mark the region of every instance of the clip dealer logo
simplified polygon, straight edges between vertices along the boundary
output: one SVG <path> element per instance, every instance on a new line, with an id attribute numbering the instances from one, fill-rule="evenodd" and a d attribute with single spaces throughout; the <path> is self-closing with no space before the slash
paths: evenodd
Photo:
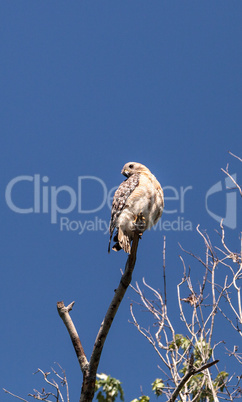
<path id="1" fill-rule="evenodd" d="M 46 184 L 49 182 L 49 177 L 45 176 L 41 177 L 38 173 L 33 176 L 29 176 L 25 175 L 16 177 L 11 180 L 6 187 L 5 196 L 6 202 L 9 208 L 16 213 L 24 214 L 37 213 L 50 213 L 51 223 L 56 224 L 58 219 L 58 214 L 69 214 L 77 208 L 78 213 L 86 214 L 98 212 L 104 207 L 104 205 L 110 201 L 110 194 L 114 190 L 112 189 L 108 192 L 104 181 L 97 177 L 91 176 L 79 176 L 77 183 L 77 191 L 68 185 L 64 185 L 57 187 L 52 185 L 50 186 Z M 82 200 L 83 182 L 87 180 L 97 182 L 103 194 L 102 202 L 94 208 L 90 210 L 82 208 Z M 16 199 L 14 200 L 13 192 L 21 191 L 21 186 L 26 185 L 26 182 L 31 182 L 32 193 L 31 197 L 33 199 L 27 202 L 32 206 L 20 207 L 17 202 Z M 64 197 L 68 199 L 68 205 L 64 207 L 62 206 Z"/>
<path id="2" fill-rule="evenodd" d="M 223 220 L 223 225 L 224 225 L 231 229 L 235 229 L 237 225 L 237 192 L 234 188 L 234 184 L 230 177 L 225 177 L 224 183 L 220 181 L 213 185 L 207 192 L 205 198 L 205 206 L 207 211 L 210 216 L 218 222 L 222 222 L 220 221 Z M 225 208 L 226 212 L 224 217 L 217 214 L 209 209 L 208 204 L 208 199 L 216 194 L 221 192 L 225 192 Z M 236 181 L 237 179 L 236 173 L 230 176 Z"/>
<path id="3" fill-rule="evenodd" d="M 98 177 L 94 176 L 77 176 L 76 186 L 62 185 L 58 186 L 52 185 L 49 177 L 38 174 L 31 175 L 20 175 L 10 180 L 5 189 L 5 197 L 6 203 L 9 209 L 18 214 L 47 214 L 50 218 L 51 224 L 58 224 L 61 231 L 75 232 L 80 235 L 87 231 L 100 231 L 107 235 L 109 228 L 109 222 L 113 196 L 117 186 L 109 189 L 104 181 Z M 162 218 L 153 228 L 153 230 L 162 231 L 193 231 L 193 224 L 191 220 L 187 219 L 187 215 L 190 211 L 191 196 L 194 191 L 193 186 L 181 186 L 177 188 L 173 186 L 168 185 L 163 188 L 165 196 L 165 206 Z M 224 225 L 232 229 L 236 229 L 236 191 L 227 190 L 229 186 L 232 187 L 230 178 L 225 178 L 225 190 L 221 181 L 215 184 L 209 189 L 205 195 L 205 205 L 207 213 L 214 219 L 219 222 L 224 218 Z M 224 203 L 224 196 L 225 194 L 226 212 L 225 217 L 220 216 L 216 211 L 218 211 L 216 204 L 211 208 L 211 202 L 216 194 L 220 194 L 220 199 L 219 204 Z M 100 210 L 108 207 L 109 211 L 105 213 L 105 219 L 100 218 Z M 232 176 L 236 180 L 236 174 Z M 75 219 L 72 218 L 75 213 Z"/>

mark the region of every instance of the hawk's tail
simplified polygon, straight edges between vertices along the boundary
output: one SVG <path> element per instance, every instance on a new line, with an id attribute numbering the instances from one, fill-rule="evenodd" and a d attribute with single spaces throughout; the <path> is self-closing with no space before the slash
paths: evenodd
<path id="1" fill-rule="evenodd" d="M 122 248 L 126 253 L 130 254 L 131 250 L 131 240 L 128 236 L 124 234 L 121 228 L 118 228 L 118 232 L 114 237 L 114 242 L 116 242 L 112 248 L 112 250 L 116 251 L 120 251 Z M 108 249 L 108 253 L 110 253 L 112 235 L 111 234 L 109 241 Z"/>
<path id="2" fill-rule="evenodd" d="M 126 253 L 130 254 L 131 250 L 131 240 L 128 236 L 124 234 L 121 228 L 119 228 L 118 231 L 118 241 L 119 247 L 123 249 Z"/>

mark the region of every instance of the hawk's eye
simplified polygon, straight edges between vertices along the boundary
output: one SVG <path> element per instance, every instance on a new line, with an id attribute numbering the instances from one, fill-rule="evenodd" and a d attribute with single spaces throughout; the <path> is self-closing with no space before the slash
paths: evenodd
<path id="1" fill-rule="evenodd" d="M 135 166 L 132 164 L 130 164 L 129 167 L 131 169 Z"/>

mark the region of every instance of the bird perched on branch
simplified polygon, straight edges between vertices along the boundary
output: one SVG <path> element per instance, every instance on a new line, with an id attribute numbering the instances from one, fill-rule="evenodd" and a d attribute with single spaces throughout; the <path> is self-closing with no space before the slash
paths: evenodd
<path id="1" fill-rule="evenodd" d="M 120 184 L 114 195 L 111 213 L 111 218 L 109 230 L 110 234 L 108 252 L 110 252 L 110 246 L 113 233 L 116 228 L 117 232 L 114 237 L 115 245 L 111 248 L 117 252 L 121 249 L 130 254 L 132 241 L 134 236 L 134 232 L 137 231 L 141 236 L 144 231 L 151 228 L 155 224 L 157 223 L 162 214 L 164 206 L 164 200 L 163 191 L 160 184 L 147 167 L 139 163 L 133 162 L 125 163 L 121 173 L 128 178 Z"/>

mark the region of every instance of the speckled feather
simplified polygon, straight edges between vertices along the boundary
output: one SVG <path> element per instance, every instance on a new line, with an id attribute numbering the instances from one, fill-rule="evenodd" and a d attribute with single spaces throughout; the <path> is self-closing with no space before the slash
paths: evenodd
<path id="1" fill-rule="evenodd" d="M 124 207 L 126 206 L 126 202 L 128 198 L 130 195 L 138 185 L 139 183 L 139 178 L 140 174 L 139 173 L 135 174 L 134 174 L 122 183 L 120 185 L 116 191 L 114 195 L 112 206 L 111 214 L 111 218 L 109 232 L 110 230 L 110 239 L 111 239 L 114 229 L 115 229 L 117 220 Z"/>

